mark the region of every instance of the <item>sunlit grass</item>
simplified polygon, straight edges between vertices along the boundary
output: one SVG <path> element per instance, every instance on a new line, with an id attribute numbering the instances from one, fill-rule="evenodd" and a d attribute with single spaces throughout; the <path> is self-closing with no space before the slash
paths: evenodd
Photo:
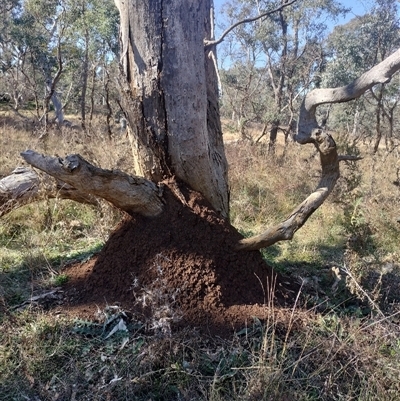
<path id="1" fill-rule="evenodd" d="M 126 329 L 107 337 L 113 327 L 104 325 L 110 315 L 100 309 L 92 320 L 84 322 L 25 303 L 38 290 L 49 291 L 69 281 L 61 268 L 67 263 L 88 258 L 100 249 L 121 215 L 107 204 L 92 207 L 59 200 L 43 201 L 18 209 L 1 218 L 0 226 L 0 399 L 9 400 L 161 400 L 327 400 L 396 400 L 399 394 L 400 344 L 398 337 L 398 302 L 393 300 L 399 280 L 399 215 L 400 192 L 392 183 L 396 176 L 396 154 L 371 159 L 367 152 L 357 168 L 343 165 L 341 180 L 331 196 L 295 235 L 292 241 L 282 242 L 262 251 L 266 261 L 278 271 L 298 278 L 303 285 L 296 311 L 285 310 L 268 303 L 265 323 L 254 320 L 229 339 L 213 338 L 189 329 L 167 335 L 149 329 L 155 316 L 124 318 L 122 310 L 117 317 L 125 319 Z M 319 174 L 319 162 L 312 147 L 289 145 L 284 158 L 281 146 L 276 157 L 268 156 L 262 146 L 246 143 L 227 144 L 227 154 L 230 165 L 231 221 L 245 236 L 254 235 L 283 220 L 317 185 Z M 81 132 L 70 132 L 68 136 L 51 133 L 45 145 L 34 133 L 4 123 L 0 128 L 0 174 L 5 175 L 21 162 L 19 152 L 28 147 L 43 152 L 64 154 L 77 152 L 105 168 L 116 167 L 126 171 L 131 169 L 129 144 L 121 137 L 110 143 L 106 136 L 82 137 Z M 170 302 L 163 292 L 157 305 Z M 347 268 L 353 277 L 345 275 L 343 268 Z M 366 295 L 376 304 L 371 305 Z"/>

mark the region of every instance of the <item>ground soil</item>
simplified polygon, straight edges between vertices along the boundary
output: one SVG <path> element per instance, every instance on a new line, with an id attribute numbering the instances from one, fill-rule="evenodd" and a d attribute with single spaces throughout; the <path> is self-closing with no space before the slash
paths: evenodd
<path id="1" fill-rule="evenodd" d="M 220 334 L 239 329 L 251 323 L 254 316 L 263 319 L 270 305 L 290 305 L 297 294 L 297 285 L 276 274 L 266 265 L 258 251 L 249 252 L 235 251 L 235 246 L 242 237 L 229 223 L 218 215 L 201 195 L 173 182 L 168 182 L 164 188 L 165 207 L 163 213 L 154 219 L 141 216 L 127 216 L 117 227 L 100 253 L 87 262 L 68 266 L 64 271 L 69 277 L 66 308 L 72 313 L 87 318 L 99 308 L 118 305 L 125 310 L 157 325 L 189 326 L 197 327 L 202 331 Z"/>

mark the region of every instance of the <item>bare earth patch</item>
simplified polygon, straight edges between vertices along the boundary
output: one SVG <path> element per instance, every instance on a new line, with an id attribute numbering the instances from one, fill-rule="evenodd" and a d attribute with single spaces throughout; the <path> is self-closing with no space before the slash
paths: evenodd
<path id="1" fill-rule="evenodd" d="M 189 325 L 214 334 L 222 334 L 243 327 L 257 317 L 261 319 L 266 317 L 268 304 L 291 305 L 297 294 L 298 285 L 276 274 L 266 265 L 258 251 L 250 252 L 236 251 L 235 246 L 242 237 L 228 222 L 220 218 L 200 194 L 170 182 L 165 185 L 165 208 L 162 214 L 155 218 L 127 215 L 110 237 L 107 243 L 98 255 L 87 262 L 68 266 L 64 271 L 70 278 L 66 289 L 68 302 L 62 307 L 67 312 L 80 317 L 89 318 L 99 308 L 109 305 L 117 305 L 137 316 L 143 315 L 147 317 L 154 312 L 154 305 L 157 304 L 158 319 L 163 319 L 174 325 Z"/>

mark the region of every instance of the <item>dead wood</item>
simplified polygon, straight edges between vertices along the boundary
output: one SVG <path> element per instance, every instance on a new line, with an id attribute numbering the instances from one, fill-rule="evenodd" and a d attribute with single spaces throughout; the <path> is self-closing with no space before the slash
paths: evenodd
<path id="1" fill-rule="evenodd" d="M 323 104 L 328 104 L 346 102 L 359 97 L 375 85 L 389 82 L 394 74 L 400 69 L 400 49 L 348 85 L 338 88 L 315 89 L 307 94 L 301 106 L 297 133 L 294 138 L 300 144 L 313 143 L 319 152 L 322 170 L 320 181 L 315 191 L 310 195 L 298 206 L 292 212 L 286 220 L 268 229 L 262 234 L 240 241 L 238 248 L 245 250 L 254 250 L 270 246 L 279 241 L 292 239 L 294 234 L 321 205 L 332 191 L 340 175 L 339 162 L 346 160 L 359 160 L 356 156 L 347 155 L 339 156 L 337 152 L 336 143 L 330 134 L 317 122 L 316 113 L 317 107 Z"/>
<path id="2" fill-rule="evenodd" d="M 156 216 L 163 210 L 162 193 L 161 189 L 154 183 L 141 177 L 131 176 L 118 170 L 107 170 L 99 168 L 91 164 L 77 154 L 69 155 L 64 159 L 57 157 L 52 157 L 43 155 L 31 150 L 20 153 L 26 162 L 55 178 L 64 182 L 72 186 L 82 193 L 85 193 L 105 199 L 118 208 L 129 213 L 137 213 L 147 216 Z"/>
<path id="3" fill-rule="evenodd" d="M 32 169 L 25 167 L 18 167 L 9 175 L 0 180 L 0 217 L 10 212 L 15 209 L 30 203 L 47 198 L 53 198 L 68 199 L 83 203 L 95 205 L 98 203 L 95 197 L 89 194 L 85 191 L 80 191 L 66 183 L 55 179 L 47 175 L 38 173 Z"/>

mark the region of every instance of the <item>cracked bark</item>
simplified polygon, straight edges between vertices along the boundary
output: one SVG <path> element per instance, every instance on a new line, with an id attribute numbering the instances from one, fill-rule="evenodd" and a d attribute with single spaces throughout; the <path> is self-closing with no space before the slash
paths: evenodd
<path id="1" fill-rule="evenodd" d="M 108 170 L 102 169 L 91 164 L 85 160 L 79 155 L 70 155 L 63 159 L 59 157 L 52 157 L 43 155 L 31 150 L 20 153 L 26 162 L 57 179 L 62 181 L 70 185 L 80 192 L 103 198 L 111 203 L 115 206 L 129 213 L 137 213 L 147 216 L 156 216 L 162 212 L 163 206 L 161 189 L 157 185 L 150 181 L 140 177 L 131 176 L 118 170 Z"/>
<path id="2" fill-rule="evenodd" d="M 176 1 L 154 0 L 147 2 L 132 0 L 126 2 L 115 0 L 121 15 L 121 56 L 122 73 L 120 79 L 122 102 L 130 128 L 129 133 L 135 166 L 135 173 L 156 182 L 174 175 L 205 196 L 215 209 L 224 216 L 228 216 L 228 206 L 229 191 L 227 177 L 227 165 L 222 138 L 222 132 L 219 118 L 218 89 L 215 67 L 211 53 L 215 48 L 204 50 L 204 41 L 212 38 L 212 24 L 210 18 L 211 0 L 187 0 Z"/>

